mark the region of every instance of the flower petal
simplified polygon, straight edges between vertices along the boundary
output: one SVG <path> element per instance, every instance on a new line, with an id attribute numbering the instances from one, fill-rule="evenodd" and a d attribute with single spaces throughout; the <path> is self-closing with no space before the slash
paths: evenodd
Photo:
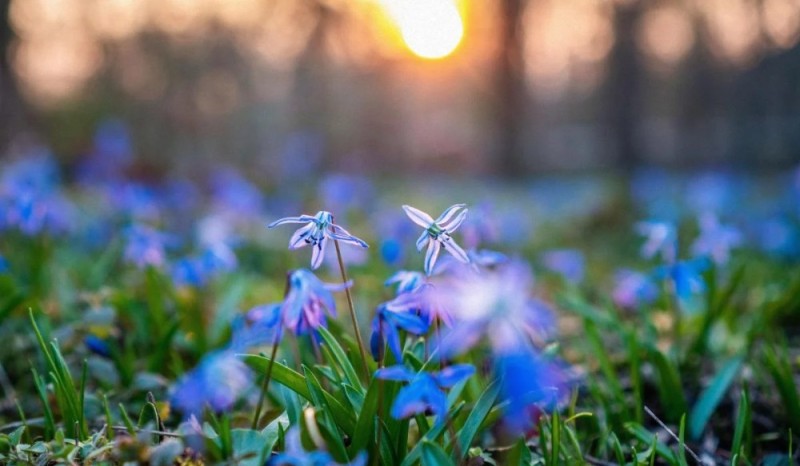
<path id="1" fill-rule="evenodd" d="M 469 259 L 465 251 L 449 236 L 444 237 L 440 237 L 441 242 L 443 247 L 452 255 L 458 260 L 464 263 L 469 263 Z"/>
<path id="2" fill-rule="evenodd" d="M 327 238 L 323 237 L 318 244 L 314 245 L 312 251 L 311 267 L 313 271 L 319 268 L 324 258 L 327 242 Z"/>
<path id="3" fill-rule="evenodd" d="M 440 224 L 440 227 L 447 232 L 451 233 L 457 229 L 463 222 L 467 215 L 468 211 L 466 208 L 457 215 L 457 216 L 450 221 Z"/>
<path id="4" fill-rule="evenodd" d="M 426 213 L 420 210 L 408 205 L 403 205 L 402 207 L 406 213 L 409 218 L 415 223 L 420 226 L 424 228 L 428 228 L 434 221 L 432 217 Z"/>
<path id="5" fill-rule="evenodd" d="M 277 220 L 267 225 L 267 228 L 273 228 L 280 225 L 294 223 L 305 223 L 315 221 L 314 217 L 306 215 L 303 215 L 295 217 L 285 217 Z"/>
<path id="6" fill-rule="evenodd" d="M 414 378 L 415 374 L 403 365 L 396 365 L 380 369 L 375 372 L 375 377 L 383 380 L 400 381 L 410 381 Z"/>
<path id="7" fill-rule="evenodd" d="M 462 215 L 466 215 L 466 204 L 455 204 L 446 209 L 434 222 L 443 229 L 447 229 L 446 225 L 450 223 L 453 218 L 457 213 L 460 217 Z M 459 213 L 460 209 L 464 209 L 463 212 Z"/>
<path id="8" fill-rule="evenodd" d="M 352 235 L 345 229 L 337 225 L 330 225 L 329 236 L 337 240 L 358 246 L 365 248 L 368 248 L 368 244 L 362 240 Z"/>
<path id="9" fill-rule="evenodd" d="M 427 230 L 424 230 L 416 242 L 416 247 L 418 251 L 421 251 L 425 246 L 430 236 Z"/>
<path id="10" fill-rule="evenodd" d="M 431 239 L 429 242 L 424 264 L 424 268 L 426 275 L 430 276 L 432 272 L 440 251 L 441 245 L 439 241 Z"/>
<path id="11" fill-rule="evenodd" d="M 310 223 L 295 231 L 291 237 L 289 241 L 289 249 L 292 250 L 301 248 L 305 246 L 310 243 L 305 241 L 310 232 L 314 227 L 314 223 Z"/>
<path id="12" fill-rule="evenodd" d="M 459 364 L 455 365 L 449 366 L 433 376 L 440 387 L 447 388 L 453 387 L 456 384 L 462 380 L 474 374 L 475 368 L 469 364 Z"/>

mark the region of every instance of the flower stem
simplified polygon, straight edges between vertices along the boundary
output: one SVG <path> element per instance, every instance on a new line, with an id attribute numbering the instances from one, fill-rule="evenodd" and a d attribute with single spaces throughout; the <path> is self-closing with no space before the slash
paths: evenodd
<path id="1" fill-rule="evenodd" d="M 369 371 L 367 363 L 367 358 L 360 331 L 357 320 L 352 297 L 349 285 L 345 287 L 345 292 L 349 308 L 350 315 L 361 357 L 364 371 L 364 375 L 367 381 L 369 381 Z M 338 240 L 334 239 L 334 243 L 337 255 L 338 262 L 343 282 L 346 285 L 349 281 L 343 261 L 339 245 Z"/>
<path id="2" fill-rule="evenodd" d="M 280 339 L 279 331 L 280 332 L 281 323 L 279 320 L 276 336 L 273 344 L 270 358 L 268 362 L 266 373 L 262 382 L 261 392 L 252 423 L 252 430 L 257 430 L 258 422 L 261 416 L 262 407 L 266 397 L 273 367 Z"/>

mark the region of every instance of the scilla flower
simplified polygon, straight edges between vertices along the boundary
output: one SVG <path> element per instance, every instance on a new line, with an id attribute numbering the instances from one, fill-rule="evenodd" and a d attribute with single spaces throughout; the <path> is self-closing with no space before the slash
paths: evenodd
<path id="1" fill-rule="evenodd" d="M 351 284 L 332 284 L 324 283 L 311 272 L 302 268 L 292 273 L 289 278 L 289 291 L 282 305 L 281 310 L 284 325 L 296 334 L 305 334 L 311 329 L 315 329 L 326 323 L 326 314 L 336 315 L 335 301 L 331 292 L 343 290 Z"/>
<path id="2" fill-rule="evenodd" d="M 288 244 L 290 250 L 298 249 L 307 245 L 311 245 L 313 249 L 311 264 L 312 269 L 316 269 L 320 266 L 325 255 L 325 250 L 328 239 L 333 239 L 365 248 L 369 247 L 364 241 L 352 235 L 343 228 L 333 223 L 333 217 L 331 213 L 326 211 L 319 211 L 315 216 L 303 215 L 296 217 L 285 217 L 269 224 L 268 229 L 283 224 L 306 224 L 294 232 Z"/>
<path id="3" fill-rule="evenodd" d="M 458 364 L 446 368 L 438 372 L 421 372 L 416 374 L 401 364 L 381 369 L 375 373 L 375 377 L 386 380 L 410 382 L 407 386 L 403 387 L 398 393 L 391 410 L 392 417 L 403 420 L 416 414 L 437 415 L 437 422 L 442 422 L 447 411 L 447 398 L 444 389 L 452 387 L 458 383 L 474 374 L 475 368 L 468 364 Z"/>
<path id="4" fill-rule="evenodd" d="M 452 239 L 451 235 L 462 223 L 466 217 L 468 211 L 465 204 L 457 204 L 448 208 L 435 220 L 428 214 L 408 205 L 403 205 L 403 209 L 412 221 L 425 229 L 416 242 L 418 252 L 427 245 L 424 269 L 427 275 L 431 275 L 441 248 L 445 249 L 457 259 L 464 263 L 469 263 L 469 259 L 465 251 Z"/>

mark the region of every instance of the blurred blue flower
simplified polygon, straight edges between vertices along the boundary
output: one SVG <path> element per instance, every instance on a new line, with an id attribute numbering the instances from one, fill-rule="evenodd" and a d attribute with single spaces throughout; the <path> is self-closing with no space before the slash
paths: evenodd
<path id="1" fill-rule="evenodd" d="M 648 259 L 660 254 L 663 261 L 670 263 L 677 259 L 677 230 L 674 224 L 670 222 L 658 221 L 647 221 L 637 223 L 635 227 L 638 233 L 645 236 L 646 240 L 641 250 L 642 256 Z"/>
<path id="2" fill-rule="evenodd" d="M 252 387 L 252 373 L 242 360 L 232 351 L 227 349 L 213 352 L 206 355 L 195 368 L 184 374 L 175 384 L 170 395 L 170 403 L 187 417 L 191 415 L 200 415 L 206 406 L 218 413 L 229 411 L 237 400 Z"/>
<path id="3" fill-rule="evenodd" d="M 375 377 L 386 380 L 410 382 L 398 392 L 391 410 L 391 415 L 397 419 L 404 419 L 417 414 L 437 416 L 437 423 L 443 422 L 447 411 L 447 400 L 444 389 L 452 387 L 458 383 L 474 374 L 475 368 L 467 363 L 449 366 L 438 372 L 420 372 L 415 374 L 403 365 L 390 366 L 376 371 Z"/>
<path id="4" fill-rule="evenodd" d="M 326 211 L 319 211 L 315 216 L 303 215 L 296 217 L 285 217 L 269 224 L 268 229 L 285 224 L 306 224 L 294 232 L 289 242 L 289 249 L 294 250 L 310 244 L 313 248 L 311 264 L 312 269 L 317 269 L 321 264 L 325 254 L 327 240 L 331 239 L 365 248 L 369 247 L 364 241 L 352 235 L 343 228 L 333 223 L 333 217 L 331 213 Z"/>
<path id="5" fill-rule="evenodd" d="M 552 311 L 545 303 L 531 296 L 533 276 L 529 266 L 519 261 L 513 261 L 494 270 L 478 273 L 466 271 L 449 277 L 432 290 L 438 301 L 444 303 L 451 310 L 453 325 L 443 335 L 438 346 L 443 355 L 448 358 L 465 352 L 486 337 L 495 353 L 508 353 L 531 347 L 534 341 L 540 341 L 551 336 L 555 327 Z"/>
<path id="6" fill-rule="evenodd" d="M 60 191 L 58 167 L 49 152 L 41 148 L 36 148 L 27 157 L 6 166 L 0 179 L 0 228 L 15 228 L 27 235 L 35 235 L 43 232 L 62 233 L 70 229 L 74 222 L 75 210 L 72 204 Z"/>
<path id="7" fill-rule="evenodd" d="M 585 267 L 585 260 L 582 252 L 570 249 L 564 249 L 550 251 L 543 254 L 543 262 L 546 268 L 563 276 L 569 282 L 576 284 L 583 280 Z"/>
<path id="8" fill-rule="evenodd" d="M 84 339 L 84 344 L 89 351 L 94 354 L 107 358 L 111 357 L 111 352 L 107 342 L 103 339 L 93 334 L 88 334 Z"/>
<path id="9" fill-rule="evenodd" d="M 658 288 L 649 276 L 632 270 L 622 269 L 615 274 L 615 284 L 612 293 L 612 299 L 617 306 L 627 309 L 633 309 L 645 304 L 651 303 L 658 297 Z"/>
<path id="10" fill-rule="evenodd" d="M 431 275 L 441 248 L 445 249 L 457 259 L 464 263 L 469 263 L 469 259 L 465 251 L 452 239 L 451 235 L 462 223 L 466 217 L 468 210 L 465 204 L 456 204 L 446 209 L 435 221 L 431 216 L 424 212 L 408 205 L 402 205 L 405 212 L 412 221 L 425 229 L 416 242 L 418 252 L 427 245 L 424 269 L 427 275 Z"/>
<path id="11" fill-rule="evenodd" d="M 400 293 L 392 300 L 384 304 L 390 311 L 410 313 L 418 313 L 430 325 L 437 321 L 442 323 L 447 326 L 453 326 L 453 319 L 451 310 L 441 298 L 440 294 L 436 292 L 434 284 L 425 283 L 420 286 L 410 291 Z"/>
<path id="12" fill-rule="evenodd" d="M 795 223 L 783 216 L 773 216 L 755 223 L 754 227 L 756 240 L 761 249 L 770 255 L 787 259 L 795 259 L 800 257 L 800 227 Z"/>
<path id="13" fill-rule="evenodd" d="M 264 198 L 259 188 L 249 181 L 236 170 L 232 168 L 220 167 L 214 171 L 210 181 L 212 193 L 212 200 L 215 210 L 223 212 L 227 215 L 242 218 L 256 218 L 261 216 L 264 205 Z"/>
<path id="14" fill-rule="evenodd" d="M 569 392 L 568 388 L 570 384 L 567 375 L 567 371 L 557 363 L 529 350 L 522 350 L 498 355 L 495 359 L 495 370 L 501 385 L 501 399 L 507 400 L 509 404 L 504 411 L 504 420 L 508 428 L 515 432 L 525 432 L 534 426 L 537 420 L 535 414 L 539 410 L 554 409 L 563 401 Z"/>
<path id="15" fill-rule="evenodd" d="M 326 320 L 326 314 L 336 315 L 335 301 L 332 294 L 333 291 L 342 291 L 351 284 L 330 284 L 322 282 L 311 271 L 300 269 L 293 272 L 289 277 L 289 290 L 281 308 L 281 314 L 285 327 L 298 335 L 305 334 L 325 324 Z"/>
<path id="16" fill-rule="evenodd" d="M 339 465 L 330 454 L 324 451 L 306 451 L 303 447 L 299 429 L 295 427 L 288 430 L 285 437 L 285 450 L 271 457 L 267 462 L 267 466 L 337 466 Z M 353 460 L 346 464 L 346 466 L 362 466 L 366 465 L 367 456 L 360 452 Z"/>
<path id="17" fill-rule="evenodd" d="M 743 241 L 742 233 L 737 229 L 726 225 L 720 224 L 716 216 L 712 214 L 705 214 L 699 218 L 700 234 L 691 247 L 693 256 L 708 256 L 718 265 L 723 265 L 728 262 L 731 250 L 741 245 Z"/>
<path id="18" fill-rule="evenodd" d="M 271 344 L 280 339 L 282 334 L 282 330 L 279 325 L 281 318 L 281 313 L 282 303 L 274 303 L 255 306 L 244 315 L 237 316 L 232 323 L 231 328 L 232 333 L 231 342 L 231 348 L 236 352 L 245 352 L 254 347 Z"/>
<path id="19" fill-rule="evenodd" d="M 332 210 L 341 213 L 345 213 L 352 209 L 357 209 L 361 211 L 366 211 L 369 207 L 368 203 L 375 199 L 374 187 L 368 178 L 361 176 L 339 173 L 332 173 L 323 178 L 320 182 L 318 198 L 325 199 L 326 203 Z"/>
<path id="20" fill-rule="evenodd" d="M 134 264 L 139 268 L 144 268 L 148 266 L 159 268 L 166 264 L 166 247 L 173 242 L 172 238 L 150 227 L 140 224 L 135 224 L 125 229 L 125 236 L 126 242 L 124 252 L 124 257 L 127 262 Z"/>
<path id="21" fill-rule="evenodd" d="M 8 262 L 6 258 L 2 256 L 0 256 L 0 274 L 5 273 L 9 271 L 9 266 Z"/>
<path id="22" fill-rule="evenodd" d="M 375 361 L 379 361 L 384 357 L 383 353 L 386 342 L 394 356 L 396 361 L 402 361 L 402 353 L 400 339 L 399 330 L 403 330 L 415 335 L 421 335 L 426 333 L 428 329 L 428 323 L 420 317 L 412 312 L 394 311 L 388 308 L 384 305 L 377 306 L 376 313 L 371 325 L 372 332 L 370 340 L 370 347 L 372 355 Z"/>
<path id="23" fill-rule="evenodd" d="M 402 260 L 403 252 L 401 243 L 395 239 L 383 239 L 380 244 L 380 253 L 381 257 L 387 264 L 394 265 L 398 264 Z"/>
<path id="24" fill-rule="evenodd" d="M 486 249 L 477 250 L 471 249 L 468 252 L 468 256 L 471 263 L 481 267 L 489 268 L 498 266 L 508 262 L 509 260 L 508 256 L 500 252 Z"/>
<path id="25" fill-rule="evenodd" d="M 680 261 L 660 266 L 655 269 L 654 276 L 658 279 L 667 280 L 676 296 L 679 300 L 686 300 L 695 294 L 702 293 L 705 289 L 705 281 L 702 274 L 710 267 L 710 262 L 706 257 L 696 258 L 696 259 Z"/>
<path id="26" fill-rule="evenodd" d="M 385 286 L 398 285 L 396 290 L 397 294 L 405 293 L 414 291 L 420 288 L 424 284 L 426 279 L 424 275 L 420 272 L 400 270 L 387 279 L 384 283 Z"/>

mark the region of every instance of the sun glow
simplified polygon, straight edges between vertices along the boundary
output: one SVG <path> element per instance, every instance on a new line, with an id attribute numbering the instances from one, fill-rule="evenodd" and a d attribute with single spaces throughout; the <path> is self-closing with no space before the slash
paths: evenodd
<path id="1" fill-rule="evenodd" d="M 427 59 L 439 59 L 450 55 L 458 46 L 464 34 L 464 26 L 458 9 L 452 0 L 402 0 L 388 2 L 389 12 L 399 27 L 404 43 L 417 56 Z"/>

